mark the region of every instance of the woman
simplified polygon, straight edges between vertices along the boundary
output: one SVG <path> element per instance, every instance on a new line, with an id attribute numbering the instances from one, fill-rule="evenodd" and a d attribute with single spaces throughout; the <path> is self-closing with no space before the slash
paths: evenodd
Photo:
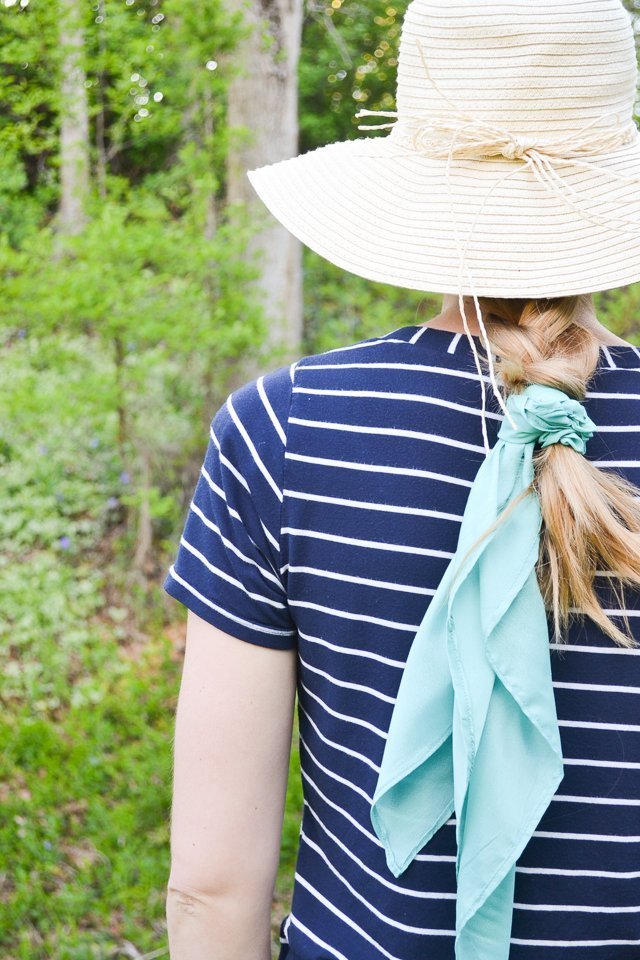
<path id="1" fill-rule="evenodd" d="M 186 655 L 176 723 L 171 869 L 166 909 L 172 960 L 268 960 L 271 900 L 278 861 L 294 704 L 297 691 L 305 804 L 291 911 L 282 919 L 280 960 L 423 960 L 558 959 L 636 960 L 640 953 L 640 726 L 640 588 L 640 352 L 598 323 L 591 293 L 640 280 L 640 139 L 632 117 L 638 69 L 631 20 L 619 0 L 519 0 L 510 4 L 412 0 L 404 20 L 398 69 L 397 118 L 390 135 L 335 144 L 248 173 L 273 215 L 318 253 L 350 272 L 406 287 L 444 292 L 442 313 L 425 324 L 413 324 L 273 370 L 235 391 L 218 411 L 177 558 L 164 587 L 189 608 Z"/>

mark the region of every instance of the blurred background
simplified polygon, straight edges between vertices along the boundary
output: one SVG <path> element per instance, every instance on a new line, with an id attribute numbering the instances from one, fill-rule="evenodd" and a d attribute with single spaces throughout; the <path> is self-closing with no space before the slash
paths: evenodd
<path id="1" fill-rule="evenodd" d="M 147 960 L 168 955 L 163 907 L 168 876 L 172 733 L 184 649 L 185 611 L 162 592 L 206 447 L 209 423 L 231 389 L 297 358 L 425 320 L 440 310 L 441 296 L 377 284 L 342 272 L 301 245 L 267 214 L 246 177 L 246 170 L 339 140 L 380 134 L 358 131 L 357 109 L 394 109 L 397 51 L 405 0 L 0 0 L 0 666 L 0 959 L 5 960 Z M 288 909 L 302 804 L 295 737 L 273 919 L 274 955 L 278 920 Z M 639 342 L 640 284 L 595 295 L 600 320 L 628 340 Z M 625 5 L 640 21 L 640 0 Z"/>

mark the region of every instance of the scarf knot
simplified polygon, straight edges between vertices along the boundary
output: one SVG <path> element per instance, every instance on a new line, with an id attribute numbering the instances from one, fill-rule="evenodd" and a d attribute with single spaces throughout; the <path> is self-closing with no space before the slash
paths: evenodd
<path id="1" fill-rule="evenodd" d="M 509 395 L 507 407 L 515 426 L 506 417 L 501 426 L 497 437 L 508 443 L 526 444 L 534 442 L 543 447 L 558 443 L 571 447 L 583 455 L 586 451 L 586 443 L 594 434 L 596 427 L 581 403 L 558 389 L 540 384 L 531 384 L 522 393 Z"/>

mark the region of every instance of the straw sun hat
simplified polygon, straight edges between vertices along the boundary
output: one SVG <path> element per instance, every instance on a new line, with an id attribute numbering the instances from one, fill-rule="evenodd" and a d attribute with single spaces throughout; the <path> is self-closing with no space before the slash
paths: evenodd
<path id="1" fill-rule="evenodd" d="M 406 11 L 400 42 L 395 112 L 360 110 L 356 117 L 380 116 L 383 133 L 330 144 L 289 159 L 247 171 L 248 178 L 267 208 L 292 234 L 325 259 L 356 275 L 410 289 L 491 297 L 554 297 L 608 289 L 640 280 L 640 134 L 633 119 L 638 73 L 632 18 L 619 0 L 413 0 Z M 369 121 L 358 129 L 376 130 Z"/>

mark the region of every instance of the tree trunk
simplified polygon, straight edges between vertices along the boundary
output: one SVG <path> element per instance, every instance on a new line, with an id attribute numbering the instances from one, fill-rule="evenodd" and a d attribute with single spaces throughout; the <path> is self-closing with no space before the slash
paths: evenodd
<path id="1" fill-rule="evenodd" d="M 246 175 L 247 170 L 294 156 L 298 151 L 298 64 L 300 52 L 304 0 L 229 0 L 230 7 L 244 11 L 245 22 L 253 27 L 250 36 L 241 42 L 232 57 L 240 72 L 231 80 L 228 92 L 228 123 L 231 128 L 245 126 L 250 132 L 250 139 L 232 135 L 228 157 L 226 197 L 229 203 L 244 201 L 249 210 L 264 213 L 264 206 L 253 189 Z M 259 284 L 263 292 L 263 303 L 269 322 L 269 333 L 266 347 L 282 347 L 292 359 L 298 352 L 302 338 L 302 247 L 299 241 L 271 216 L 270 225 L 252 238 L 246 253 L 252 260 L 261 249 L 262 274 Z"/>
<path id="2" fill-rule="evenodd" d="M 89 190 L 89 133 L 88 102 L 84 61 L 84 39 L 83 18 L 85 5 L 83 0 L 59 0 L 60 18 L 60 40 L 62 56 L 61 81 L 60 152 L 60 168 L 61 190 L 58 218 L 58 230 L 65 235 L 75 235 L 81 231 L 86 221 L 86 209 Z"/>
<path id="3" fill-rule="evenodd" d="M 104 69 L 106 53 L 105 21 L 106 17 L 105 0 L 98 0 L 98 6 L 100 21 L 98 28 L 98 42 L 100 65 L 99 73 L 97 78 L 99 107 L 95 119 L 96 172 L 97 186 L 101 199 L 105 200 L 107 196 L 107 169 L 108 165 L 106 148 L 105 89 L 105 80 Z"/>

